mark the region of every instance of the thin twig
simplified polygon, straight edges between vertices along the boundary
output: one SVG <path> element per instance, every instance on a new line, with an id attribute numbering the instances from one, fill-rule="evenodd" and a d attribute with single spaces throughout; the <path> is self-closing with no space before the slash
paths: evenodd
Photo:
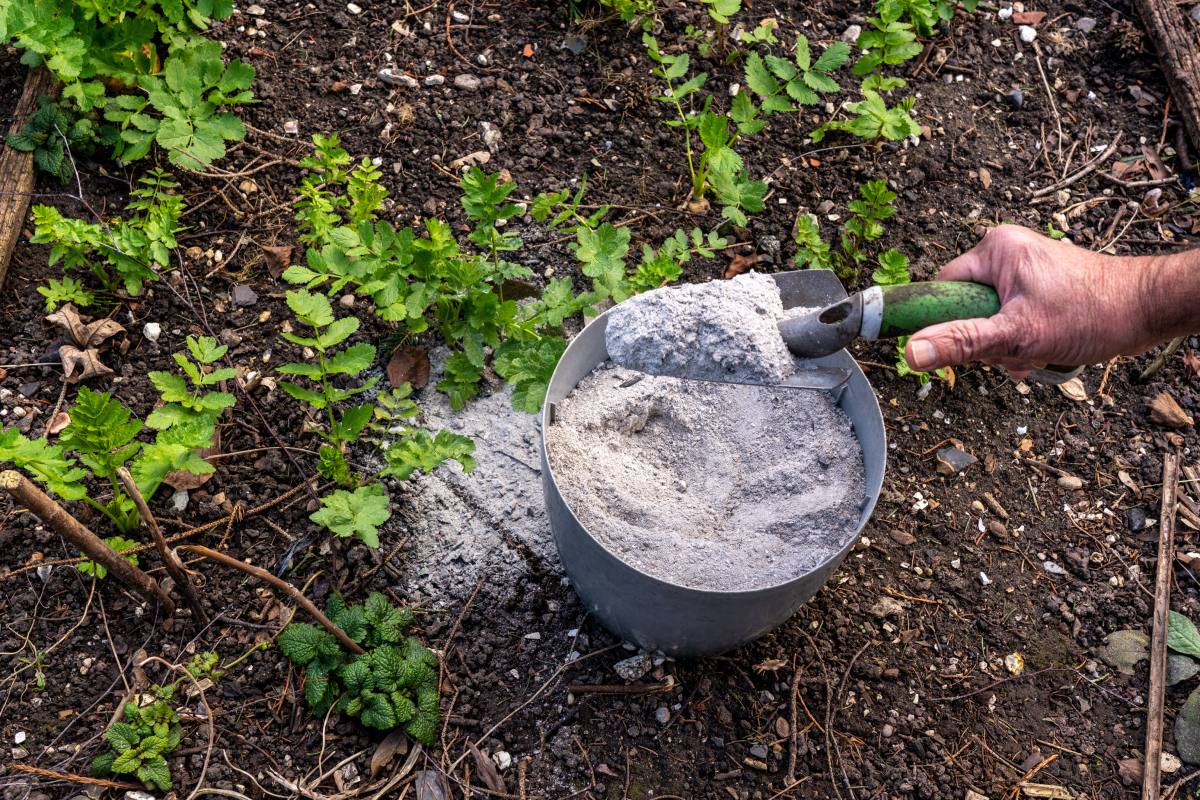
<path id="1" fill-rule="evenodd" d="M 1109 146 L 1098 156 L 1085 164 L 1082 168 L 1072 175 L 1055 183 L 1032 192 L 1032 198 L 1037 199 L 1050 195 L 1059 190 L 1077 182 L 1095 170 L 1109 158 L 1116 150 L 1123 136 L 1123 132 L 1118 131 Z"/>
<path id="2" fill-rule="evenodd" d="M 189 552 L 193 552 L 224 565 L 236 569 L 263 580 L 286 594 L 312 617 L 338 639 L 342 646 L 356 655 L 362 655 L 365 651 L 323 613 L 296 587 L 267 571 L 225 554 L 200 545 L 182 545 L 177 549 Z"/>
<path id="3" fill-rule="evenodd" d="M 1138 376 L 1137 381 L 1142 384 L 1156 375 L 1164 367 L 1167 362 L 1179 349 L 1187 337 L 1185 335 L 1172 339 L 1143 371 Z"/>
<path id="4" fill-rule="evenodd" d="M 47 778 L 75 783 L 116 789 L 141 790 L 145 788 L 139 784 L 125 783 L 69 773 L 59 772 L 20 763 L 10 763 L 6 766 L 10 769 Z"/>
<path id="5" fill-rule="evenodd" d="M 1141 800 L 1158 800 L 1161 788 L 1161 761 L 1167 658 L 1167 636 L 1174 543 L 1179 471 L 1179 454 L 1173 451 L 1165 453 L 1163 458 L 1162 501 L 1159 524 L 1160 530 L 1156 575 L 1154 615 L 1150 655 L 1150 683 L 1146 724 L 1146 738 Z"/>
<path id="6" fill-rule="evenodd" d="M 123 466 L 117 469 L 117 478 L 135 503 L 143 522 L 149 530 L 155 545 L 166 569 L 198 621 L 202 626 L 208 623 L 208 617 L 196 593 L 188 575 L 177 555 L 170 550 L 164 538 L 158 523 L 128 469 Z"/>

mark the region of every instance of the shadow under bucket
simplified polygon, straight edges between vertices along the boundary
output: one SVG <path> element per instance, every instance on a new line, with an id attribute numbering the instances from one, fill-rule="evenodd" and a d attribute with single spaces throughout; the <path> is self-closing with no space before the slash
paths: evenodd
<path id="1" fill-rule="evenodd" d="M 855 532 L 841 551 L 811 570 L 781 584 L 747 591 L 716 591 L 689 588 L 651 576 L 617 557 L 587 531 L 560 493 L 547 455 L 545 430 L 554 423 L 555 408 L 593 369 L 609 358 L 604 337 L 609 316 L 607 312 L 590 323 L 569 345 L 552 375 L 542 416 L 541 456 L 543 492 L 553 535 L 563 566 L 586 607 L 612 632 L 644 648 L 678 656 L 712 655 L 727 651 L 762 635 L 787 620 L 819 590 L 849 552 L 870 517 L 880 493 L 886 462 L 886 435 L 877 399 L 871 386 L 851 356 L 844 350 L 813 362 L 818 365 L 848 368 L 852 374 L 847 384 L 836 392 L 838 405 L 849 418 L 863 451 L 865 500 Z M 775 274 L 785 308 L 824 306 L 846 298 L 845 290 L 831 271 L 813 270 Z"/>

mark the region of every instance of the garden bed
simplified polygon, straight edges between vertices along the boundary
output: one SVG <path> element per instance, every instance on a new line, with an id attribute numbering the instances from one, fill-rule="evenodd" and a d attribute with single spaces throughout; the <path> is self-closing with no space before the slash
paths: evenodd
<path id="1" fill-rule="evenodd" d="M 894 345 L 855 348 L 879 396 L 892 447 L 884 495 L 862 543 L 818 595 L 781 629 L 722 658 L 658 662 L 627 686 L 612 665 L 633 655 L 589 617 L 562 576 L 542 507 L 535 416 L 511 410 L 510 390 L 489 379 L 483 397 L 455 413 L 433 386 L 445 357 L 428 336 L 436 375 L 420 396 L 426 425 L 475 437 L 477 470 L 468 476 L 455 465 L 392 487 L 394 510 L 377 551 L 321 531 L 308 520 L 316 498 L 302 488 L 265 514 L 218 527 L 197 540 L 285 576 L 321 605 L 332 591 L 385 592 L 415 607 L 420 638 L 443 653 L 442 710 L 446 723 L 417 769 L 446 769 L 456 797 L 482 782 L 468 742 L 501 761 L 507 794 L 531 798 L 774 797 L 790 785 L 790 797 L 962 798 L 969 788 L 998 799 L 1039 764 L 1035 780 L 1091 797 L 1137 796 L 1119 762 L 1141 754 L 1147 670 L 1118 674 L 1096 655 L 1107 634 L 1126 627 L 1148 630 L 1156 529 L 1130 529 L 1138 511 L 1155 518 L 1166 429 L 1150 420 L 1145 401 L 1166 389 L 1193 414 L 1200 405 L 1192 370 L 1176 357 L 1147 385 L 1133 382 L 1146 356 L 1085 372 L 1086 401 L 975 366 L 919 394 L 916 380 L 896 375 Z M 214 28 L 230 54 L 254 64 L 259 104 L 242 108 L 249 135 L 205 175 L 179 174 L 189 204 L 175 274 L 117 310 L 129 347 L 106 354 L 114 394 L 141 416 L 157 401 L 146 372 L 172 369 L 185 334 L 222 338 L 234 363 L 261 370 L 296 356 L 277 334 L 289 311 L 262 247 L 298 244 L 292 205 L 311 134 L 337 132 L 351 154 L 377 158 L 400 224 L 431 215 L 466 233 L 455 160 L 486 151 L 486 170 L 508 170 L 523 200 L 588 175 L 586 203 L 614 203 L 613 220 L 629 221 L 636 245 L 720 220 L 683 210 L 689 185 L 677 134 L 666 127 L 640 34 L 612 19 L 572 21 L 558 4 L 366 4 L 358 15 L 337 4 L 263 2 Z M 771 176 L 766 205 L 717 257 L 691 262 L 685 280 L 719 278 L 735 255 L 757 255 L 764 271 L 790 269 L 797 213 L 839 214 L 864 180 L 889 179 L 898 195 L 885 242 L 912 257 L 914 277 L 929 277 L 995 222 L 1062 228 L 1054 213 L 1086 203 L 1068 223 L 1077 244 L 1135 254 L 1185 246 L 1196 238 L 1167 219 L 1113 219 L 1119 208 L 1146 195 L 1091 175 L 1070 186 L 1068 201 L 1032 205 L 1029 190 L 1058 183 L 1122 134 L 1118 157 L 1130 161 L 1175 135 L 1163 127 L 1167 87 L 1125 1 L 1098 10 L 1052 1 L 1033 47 L 992 11 L 962 16 L 906 69 L 924 133 L 918 146 L 804 142 L 824 112 L 777 120 L 743 152 L 753 176 Z M 0 736 L 15 762 L 82 774 L 121 698 L 137 650 L 178 663 L 205 649 L 232 660 L 277 631 L 288 603 L 252 580 L 202 561 L 192 563 L 216 620 L 201 631 L 183 618 L 165 624 L 112 581 L 96 584 L 72 567 L 26 568 L 78 553 L 10 503 L 0 504 L 0 542 L 10 574 L 0 578 Z M 274 648 L 254 653 L 207 692 L 216 734 L 193 722 L 171 765 L 180 795 L 192 791 L 211 748 L 205 784 L 262 798 L 352 757 L 363 786 L 380 736 L 334 714 L 325 726 L 305 709 L 298 671 Z M 304 432 L 305 408 L 264 386 L 223 420 L 217 474 L 177 508 L 163 491 L 154 506 L 169 536 L 285 495 L 312 477 L 316 439 Z M 0 300 L 0 411 L 38 435 L 60 405 L 62 369 L 34 365 L 57 360 L 58 334 L 41 320 L 38 286 L 54 275 L 44 247 L 20 243 Z M 747 26 L 772 12 L 786 35 L 836 41 L 868 6 L 787 1 L 742 11 Z M 525 217 L 512 221 L 527 243 L 519 258 L 538 277 L 581 275 L 564 236 Z M 124 206 L 133 174 L 110 163 L 79 163 L 86 204 L 107 216 Z M 0 773 L 0 798 L 75 797 L 81 787 L 7 770 Z M 940 475 L 934 453 L 952 437 L 980 460 L 958 476 Z M 743 69 L 716 58 L 696 57 L 720 103 Z M 685 26 L 710 27 L 702 9 L 665 15 L 662 45 L 686 44 Z M 74 188 L 41 178 L 38 201 L 84 216 Z M 358 339 L 386 347 L 396 333 L 366 313 Z M 1174 607 L 1195 616 L 1199 583 L 1181 577 Z M 417 87 L 384 83 L 382 69 L 415 77 Z M 0 69 L 0 108 L 5 107 L 14 70 Z M 1059 470 L 1084 479 L 1078 491 L 1059 485 Z M 235 304 L 234 287 L 252 287 L 253 302 Z M 1025 660 L 1019 677 L 1003 661 L 1015 651 Z M 1168 709 L 1182 705 L 1186 684 L 1168 693 Z M 163 327 L 156 343 L 141 335 L 146 322 Z M 1163 192 L 1175 204 L 1187 195 L 1177 184 Z"/>

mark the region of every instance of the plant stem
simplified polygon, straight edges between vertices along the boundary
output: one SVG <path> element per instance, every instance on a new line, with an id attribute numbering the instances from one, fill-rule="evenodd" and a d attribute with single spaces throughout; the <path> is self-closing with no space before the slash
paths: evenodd
<path id="1" fill-rule="evenodd" d="M 299 605 L 312 617 L 328 631 L 338 639 L 342 646 L 356 655 L 361 655 L 366 651 L 349 637 L 344 630 L 338 627 L 324 614 L 296 587 L 261 568 L 251 565 L 218 551 L 199 545 L 182 545 L 177 549 L 195 553 L 224 565 L 241 571 L 265 581 L 285 593 Z"/>
<path id="2" fill-rule="evenodd" d="M 55 501 L 22 475 L 14 470 L 0 471 L 0 488 L 5 490 L 32 513 L 77 547 L 90 559 L 103 566 L 119 581 L 137 592 L 150 601 L 160 603 L 169 617 L 174 613 L 174 603 L 159 584 L 112 549 Z"/>
<path id="3" fill-rule="evenodd" d="M 169 548 L 155 518 L 127 468 L 121 466 L 117 471 L 117 477 L 132 499 L 137 508 L 143 522 L 149 530 L 166 569 L 201 625 L 206 624 L 208 617 L 180 560 Z"/>

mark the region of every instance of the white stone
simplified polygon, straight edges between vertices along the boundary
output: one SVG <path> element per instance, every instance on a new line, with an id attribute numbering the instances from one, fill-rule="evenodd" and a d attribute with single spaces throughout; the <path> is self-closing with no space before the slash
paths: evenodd
<path id="1" fill-rule="evenodd" d="M 156 342 L 160 337 L 162 330 L 160 323 L 154 322 L 146 322 L 143 327 L 143 334 L 146 339 L 151 342 Z"/>
<path id="2" fill-rule="evenodd" d="M 266 11 L 262 6 L 257 4 L 253 4 L 246 9 L 246 13 L 253 16 L 261 16 L 265 15 Z"/>
<path id="3" fill-rule="evenodd" d="M 14 736 L 14 743 L 18 745 L 23 744 L 26 740 L 27 736 L 26 732 L 22 731 L 18 731 Z"/>
<path id="4" fill-rule="evenodd" d="M 1032 43 L 1037 37 L 1037 31 L 1034 27 L 1027 25 L 1022 25 L 1019 29 L 1019 34 L 1022 41 L 1026 43 Z"/>
<path id="5" fill-rule="evenodd" d="M 501 750 L 494 753 L 492 757 L 500 770 L 504 771 L 510 768 L 512 764 L 512 757 L 508 752 Z"/>
<path id="6" fill-rule="evenodd" d="M 347 4 L 347 11 L 352 14 L 357 15 L 362 14 L 362 8 L 353 2 L 352 2 Z"/>

